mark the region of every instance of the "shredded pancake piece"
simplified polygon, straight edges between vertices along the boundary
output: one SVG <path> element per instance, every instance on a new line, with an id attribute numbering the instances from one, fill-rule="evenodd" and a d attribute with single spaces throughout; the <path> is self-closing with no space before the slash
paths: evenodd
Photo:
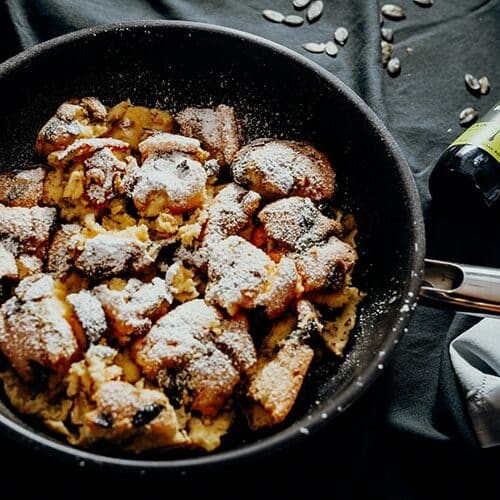
<path id="1" fill-rule="evenodd" d="M 186 260 L 199 268 L 205 268 L 208 262 L 210 251 L 222 240 L 230 236 L 238 234 L 251 225 L 252 217 L 259 207 L 261 197 L 253 191 L 249 191 L 234 183 L 230 183 L 217 194 L 210 205 L 200 214 L 199 223 L 203 226 L 199 238 L 200 246 L 191 251 L 182 246 L 178 253 L 179 258 Z"/>
<path id="2" fill-rule="evenodd" d="M 349 244 L 342 241 L 335 236 L 331 236 L 326 244 L 311 247 L 305 252 L 295 256 L 295 260 L 298 272 L 302 280 L 302 285 L 306 293 L 316 291 L 323 289 L 336 289 L 343 285 L 347 274 L 352 268 L 357 258 L 355 250 Z"/>
<path id="3" fill-rule="evenodd" d="M 167 293 L 165 281 L 155 277 L 150 283 L 145 283 L 132 277 L 126 284 L 123 289 L 113 289 L 104 284 L 94 288 L 93 292 L 102 305 L 109 322 L 112 335 L 122 344 L 128 343 L 131 337 L 140 335 L 148 332 L 155 320 L 167 312 Z"/>
<path id="4" fill-rule="evenodd" d="M 200 140 L 202 145 L 218 162 L 222 166 L 231 164 L 236 153 L 240 146 L 240 137 L 238 123 L 233 108 L 225 105 L 219 105 L 215 109 L 205 108 L 195 108 L 189 107 L 178 113 L 174 118 L 179 125 L 181 134 L 188 137 L 193 137 Z"/>
<path id="5" fill-rule="evenodd" d="M 9 278 L 14 279 L 18 277 L 18 270 L 16 262 L 15 256 L 0 243 L 0 279 L 5 278 Z"/>
<path id="6" fill-rule="evenodd" d="M 264 340 L 257 364 L 251 376 L 247 394 L 252 402 L 247 413 L 249 425 L 254 430 L 275 425 L 283 421 L 291 410 L 308 370 L 314 354 L 313 349 L 306 343 L 311 335 L 321 332 L 322 326 L 315 308 L 310 302 L 301 299 L 297 305 L 298 319 L 295 327 L 287 320 L 275 324 L 269 335 Z"/>
<path id="7" fill-rule="evenodd" d="M 158 153 L 148 156 L 137 173 L 137 182 L 132 192 L 132 197 L 137 210 L 150 217 L 158 215 L 163 211 L 169 211 L 174 214 L 189 211 L 201 206 L 205 198 L 205 187 L 207 179 L 207 173 L 200 163 L 184 152 L 174 152 L 172 153 Z M 154 136 L 149 139 L 157 138 Z"/>
<path id="8" fill-rule="evenodd" d="M 61 375 L 65 374 L 71 363 L 77 357 L 79 350 L 77 343 L 68 319 L 70 313 L 65 303 L 59 298 L 54 279 L 49 274 L 40 274 L 26 278 L 20 282 L 14 292 L 14 296 L 4 303 L 0 309 L 0 348 L 20 377 L 26 381 L 32 381 L 37 372 L 36 365 Z"/>
<path id="9" fill-rule="evenodd" d="M 224 405 L 233 392 L 240 379 L 240 369 L 246 370 L 254 363 L 255 353 L 252 340 L 248 333 L 248 324 L 240 317 L 235 321 L 223 320 L 220 313 L 199 298 L 181 305 L 161 318 L 144 338 L 137 341 L 134 347 L 135 359 L 149 378 L 159 376 L 160 381 L 168 390 L 173 388 L 181 393 L 180 398 L 192 408 L 207 416 L 215 416 Z M 240 335 L 241 339 L 236 340 L 234 335 Z"/>
<path id="10" fill-rule="evenodd" d="M 138 147 L 144 161 L 150 156 L 155 154 L 172 153 L 176 152 L 194 155 L 201 152 L 200 146 L 200 142 L 196 139 L 179 135 L 167 133 L 154 133 L 154 134 L 142 141 Z"/>
<path id="11" fill-rule="evenodd" d="M 18 207 L 6 207 L 0 204 L 0 240 L 6 249 L 16 256 L 22 253 L 26 253 L 32 255 L 36 255 L 41 258 L 45 257 L 49 241 L 50 233 L 56 221 L 56 209 L 47 207 L 34 207 L 30 208 Z"/>
<path id="12" fill-rule="evenodd" d="M 298 276 L 293 261 L 286 258 L 277 265 L 261 250 L 239 236 L 231 236 L 213 247 L 208 264 L 208 283 L 206 291 L 206 300 L 210 303 L 217 304 L 226 309 L 230 315 L 234 315 L 240 308 L 252 309 L 262 305 L 270 317 L 274 317 L 280 314 L 296 296 L 296 292 Z"/>
<path id="13" fill-rule="evenodd" d="M 5 173 L 0 174 L 0 203 L 9 206 L 16 206 L 29 208 L 37 205 L 42 201 L 44 180 L 46 176 L 47 170 L 45 166 L 39 166 L 28 169 Z"/>
<path id="14" fill-rule="evenodd" d="M 37 153 L 47 156 L 54 151 L 59 151 L 64 149 L 76 140 L 82 138 L 97 137 L 105 133 L 109 129 L 106 123 L 107 111 L 104 105 L 98 100 L 92 97 L 88 97 L 80 100 L 71 100 L 64 103 L 58 108 L 55 115 L 43 126 L 38 135 L 36 143 L 36 149 Z"/>
<path id="15" fill-rule="evenodd" d="M 235 367 L 242 373 L 248 374 L 256 362 L 256 354 L 253 340 L 249 332 L 250 326 L 247 318 L 244 314 L 240 313 L 229 319 L 221 319 L 220 327 L 213 330 L 213 341 L 220 350 L 230 357 Z"/>
<path id="16" fill-rule="evenodd" d="M 55 233 L 53 237 L 48 250 L 47 271 L 51 272 L 57 277 L 63 277 L 68 275 L 74 267 L 73 260 L 78 239 L 77 236 L 80 232 L 82 228 L 78 225 L 74 224 L 63 224 Z"/>
<path id="17" fill-rule="evenodd" d="M 209 306 L 201 299 L 196 299 L 179 306 L 160 318 L 147 335 L 142 339 L 138 340 L 134 347 L 136 360 L 148 378 L 154 379 L 161 368 L 175 369 L 180 367 L 191 358 L 206 353 L 206 347 L 203 342 L 209 335 L 210 330 L 218 326 L 220 321 L 220 317 L 216 309 Z"/>
<path id="18" fill-rule="evenodd" d="M 109 133 L 110 136 L 128 143 L 132 149 L 136 150 L 140 141 L 149 134 L 156 131 L 165 132 L 171 132 L 174 124 L 172 115 L 167 111 L 154 108 L 149 108 L 141 106 L 134 106 L 128 101 L 122 101 L 109 110 L 108 117 L 108 121 L 112 127 Z"/>
<path id="19" fill-rule="evenodd" d="M 331 198 L 334 193 L 335 183 L 335 174 L 326 156 L 307 143 L 292 141 L 268 139 L 257 139 L 242 148 L 237 154 L 231 168 L 233 179 L 238 183 L 255 191 L 267 198 L 279 198 L 291 195 L 307 197 L 315 201 Z"/>
<path id="20" fill-rule="evenodd" d="M 93 294 L 87 290 L 81 290 L 80 292 L 68 295 L 66 298 L 73 308 L 73 318 L 72 325 L 74 330 L 81 329 L 86 338 L 87 342 L 93 344 L 97 343 L 107 331 L 107 324 L 105 314 L 102 306 L 98 299 Z"/>
<path id="21" fill-rule="evenodd" d="M 125 273 L 142 273 L 146 271 L 154 264 L 158 248 L 150 241 L 137 238 L 131 231 L 124 230 L 122 231 L 111 231 L 102 233 L 92 238 L 87 239 L 82 242 L 83 248 L 75 260 L 75 267 L 90 278 L 96 278 L 105 279 L 121 275 Z"/>
<path id="22" fill-rule="evenodd" d="M 342 224 L 337 221 L 324 216 L 309 198 L 295 197 L 289 197 L 270 203 L 259 212 L 258 219 L 262 223 L 266 237 L 285 250 L 299 252 L 325 240 L 332 234 L 338 235 L 342 230 Z"/>
<path id="23" fill-rule="evenodd" d="M 48 157 L 48 162 L 50 166 L 54 168 L 59 167 L 65 167 L 71 163 L 81 161 L 104 149 L 110 150 L 116 153 L 128 153 L 131 147 L 125 142 L 111 138 L 90 138 L 88 139 L 79 139 L 70 144 L 67 148 L 53 152 Z"/>
<path id="24" fill-rule="evenodd" d="M 231 183 L 226 186 L 217 194 L 212 203 L 200 217 L 205 223 L 202 239 L 205 245 L 210 246 L 229 236 L 236 235 L 250 224 L 252 217 L 258 208 L 262 197 L 253 191 L 249 191 L 233 183 Z"/>
<path id="25" fill-rule="evenodd" d="M 98 388 L 93 397 L 98 408 L 85 414 L 85 425 L 89 427 L 90 433 L 97 438 L 105 439 L 109 441 L 126 442 L 129 448 L 150 449 L 175 446 L 187 443 L 187 437 L 181 432 L 175 412 L 165 395 L 160 390 L 140 389 L 128 383 L 120 381 L 109 381 L 104 383 Z"/>
<path id="26" fill-rule="evenodd" d="M 100 209 L 108 205 L 111 199 L 119 195 L 123 195 L 129 191 L 135 181 L 135 175 L 138 168 L 135 158 L 129 155 L 130 147 L 127 143 L 111 138 L 94 138 L 90 139 L 79 139 L 72 143 L 64 150 L 55 152 L 49 155 L 48 162 L 53 168 L 70 169 L 67 191 L 72 191 L 67 195 L 77 200 L 82 196 L 89 206 Z M 82 193 L 76 186 L 80 184 Z"/>

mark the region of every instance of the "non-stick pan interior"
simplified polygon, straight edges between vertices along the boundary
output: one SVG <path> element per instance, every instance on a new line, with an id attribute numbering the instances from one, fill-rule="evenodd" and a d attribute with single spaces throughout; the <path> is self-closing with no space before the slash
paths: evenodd
<path id="1" fill-rule="evenodd" d="M 418 198 L 406 165 L 392 139 L 376 117 L 352 92 L 324 71 L 292 52 L 250 36 L 206 26 L 181 23 L 153 23 L 87 30 L 45 44 L 0 67 L 0 166 L 4 169 L 24 166 L 33 161 L 33 143 L 37 132 L 62 101 L 72 97 L 93 95 L 110 104 L 129 98 L 135 103 L 178 110 L 188 105 L 207 106 L 222 103 L 233 105 L 244 120 L 248 139 L 265 136 L 309 140 L 330 157 L 338 176 L 337 204 L 355 213 L 359 227 L 359 259 L 355 282 L 366 294 L 350 351 L 345 361 L 320 363 L 308 377 L 298 405 L 286 423 L 268 436 L 245 436 L 246 445 L 237 438 L 211 457 L 211 461 L 228 456 L 228 447 L 234 456 L 275 444 L 300 433 L 300 427 L 314 427 L 324 416 L 333 417 L 337 407 L 348 406 L 383 366 L 386 357 L 405 325 L 415 297 L 423 254 L 422 223 Z M 16 417 L 0 401 L 0 420 L 12 419 L 31 437 L 31 427 Z M 44 432 L 36 428 L 37 436 Z"/>

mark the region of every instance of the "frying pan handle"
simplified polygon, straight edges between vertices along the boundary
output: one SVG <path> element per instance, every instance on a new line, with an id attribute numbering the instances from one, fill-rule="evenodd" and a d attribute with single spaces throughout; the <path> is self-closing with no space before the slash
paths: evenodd
<path id="1" fill-rule="evenodd" d="M 500 317 L 500 269 L 469 265 L 426 259 L 423 283 L 420 290 L 420 302 L 425 304 L 454 310 L 480 316 Z"/>

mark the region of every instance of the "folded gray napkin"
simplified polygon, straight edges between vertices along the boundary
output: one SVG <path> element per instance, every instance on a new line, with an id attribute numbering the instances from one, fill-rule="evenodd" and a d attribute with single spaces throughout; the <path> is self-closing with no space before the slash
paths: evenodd
<path id="1" fill-rule="evenodd" d="M 464 392 L 469 414 L 480 445 L 485 448 L 500 445 L 500 320 L 487 318 L 482 320 L 454 340 L 450 345 L 450 354 L 453 367 Z"/>

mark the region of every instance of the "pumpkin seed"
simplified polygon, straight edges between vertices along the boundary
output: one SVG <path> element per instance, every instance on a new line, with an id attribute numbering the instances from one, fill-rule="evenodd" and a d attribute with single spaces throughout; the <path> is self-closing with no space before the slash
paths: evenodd
<path id="1" fill-rule="evenodd" d="M 309 23 L 313 23 L 317 21 L 321 16 L 323 12 L 324 6 L 323 1 L 321 0 L 315 0 L 310 6 L 308 9 L 307 14 L 307 19 Z"/>
<path id="2" fill-rule="evenodd" d="M 293 26 L 294 27 L 299 26 L 303 24 L 304 20 L 301 16 L 295 15 L 288 15 L 284 17 L 283 23 L 289 26 Z"/>
<path id="3" fill-rule="evenodd" d="M 338 44 L 344 46 L 347 41 L 349 34 L 348 30 L 345 27 L 341 26 L 336 29 L 334 33 L 334 39 Z"/>
<path id="4" fill-rule="evenodd" d="M 488 93 L 490 89 L 490 85 L 489 80 L 487 76 L 482 76 L 484 77 L 479 78 L 480 89 L 480 93 L 483 95 L 487 94 Z"/>
<path id="5" fill-rule="evenodd" d="M 297 9 L 301 9 L 305 8 L 309 4 L 311 0 L 293 0 L 293 6 Z"/>
<path id="6" fill-rule="evenodd" d="M 404 19 L 406 17 L 406 13 L 404 9 L 398 5 L 394 4 L 384 4 L 381 8 L 381 12 L 383 16 L 389 19 L 398 20 Z"/>
<path id="7" fill-rule="evenodd" d="M 387 66 L 388 63 L 392 56 L 393 52 L 393 44 L 390 43 L 382 39 L 381 44 L 381 60 L 384 67 Z"/>
<path id="8" fill-rule="evenodd" d="M 262 11 L 262 13 L 263 17 L 269 21 L 276 23 L 281 23 L 284 21 L 285 17 L 283 14 L 277 11 L 269 9 L 266 9 Z"/>
<path id="9" fill-rule="evenodd" d="M 400 73 L 401 69 L 401 65 L 400 61 L 398 57 L 393 57 L 388 61 L 387 66 L 387 70 L 390 76 L 396 76 Z"/>
<path id="10" fill-rule="evenodd" d="M 308 51 L 312 53 L 320 53 L 324 52 L 326 43 L 323 43 L 310 42 L 303 44 L 303 48 Z"/>
<path id="11" fill-rule="evenodd" d="M 382 27 L 381 30 L 381 35 L 382 39 L 388 42 L 392 42 L 394 38 L 394 34 L 392 29 Z"/>
<path id="12" fill-rule="evenodd" d="M 413 0 L 414 3 L 422 7 L 431 7 L 433 4 L 433 0 Z"/>
<path id="13" fill-rule="evenodd" d="M 461 111 L 459 115 L 459 119 L 460 125 L 464 126 L 468 126 L 469 125 L 477 119 L 478 115 L 478 114 L 477 110 L 473 107 L 470 106 L 465 108 Z"/>
<path id="14" fill-rule="evenodd" d="M 480 84 L 477 78 L 471 74 L 465 74 L 464 79 L 467 87 L 472 93 L 476 93 L 481 90 L 480 89 Z"/>
<path id="15" fill-rule="evenodd" d="M 338 48 L 334 41 L 328 41 L 325 45 L 324 52 L 328 55 L 335 58 L 338 52 Z"/>

